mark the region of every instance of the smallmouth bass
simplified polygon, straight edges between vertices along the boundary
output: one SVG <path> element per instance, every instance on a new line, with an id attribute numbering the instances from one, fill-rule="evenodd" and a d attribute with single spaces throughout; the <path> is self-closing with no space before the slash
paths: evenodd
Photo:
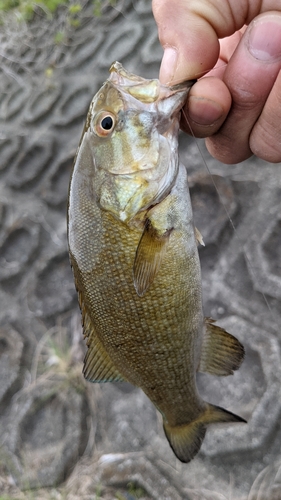
<path id="1" fill-rule="evenodd" d="M 176 456 L 183 462 L 189 462 L 199 450 L 208 424 L 223 422 L 244 422 L 242 418 L 202 400 L 196 386 L 196 372 L 201 371 L 222 376 L 232 374 L 240 365 L 244 356 L 244 349 L 237 339 L 215 324 L 213 320 L 202 315 L 201 275 L 197 244 L 201 236 L 194 226 L 185 166 L 178 164 L 178 134 L 180 112 L 193 81 L 172 87 L 161 85 L 158 80 L 147 80 L 127 72 L 118 61 L 110 67 L 110 77 L 92 100 L 74 163 L 69 192 L 68 221 L 69 252 L 82 315 L 84 333 L 88 346 L 83 372 L 86 379 L 93 382 L 128 381 L 142 389 L 162 414 L 165 434 Z"/>

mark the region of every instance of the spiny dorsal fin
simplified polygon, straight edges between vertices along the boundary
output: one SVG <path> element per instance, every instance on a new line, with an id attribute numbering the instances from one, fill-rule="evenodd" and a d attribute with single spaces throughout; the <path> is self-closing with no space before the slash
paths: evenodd
<path id="1" fill-rule="evenodd" d="M 166 231 L 164 234 L 160 235 L 158 231 L 153 226 L 149 218 L 146 222 L 144 230 L 137 249 L 134 263 L 133 272 L 134 284 L 136 291 L 139 296 L 143 296 L 153 281 L 159 269 L 167 248 L 169 237 L 171 230 Z"/>
<path id="2" fill-rule="evenodd" d="M 199 245 L 205 246 L 205 244 L 203 240 L 203 238 L 200 232 L 197 227 L 194 227 L 195 232 L 195 236 L 197 244 L 197 245 L 201 244 Z"/>
<path id="3" fill-rule="evenodd" d="M 124 381 L 124 378 L 114 366 L 110 358 L 99 339 L 90 318 L 81 293 L 79 291 L 79 302 L 82 314 L 84 338 L 87 338 L 87 345 L 88 349 L 84 361 L 83 373 L 85 378 L 86 379 L 92 382 L 101 382 Z"/>
<path id="4" fill-rule="evenodd" d="M 203 372 L 207 372 L 214 375 L 221 376 L 225 376 L 233 374 L 233 372 L 239 368 L 244 358 L 244 349 L 240 342 L 233 336 L 220 327 L 214 324 L 214 320 L 210 318 L 205 318 L 205 331 L 202 346 L 200 363 L 198 371 Z"/>

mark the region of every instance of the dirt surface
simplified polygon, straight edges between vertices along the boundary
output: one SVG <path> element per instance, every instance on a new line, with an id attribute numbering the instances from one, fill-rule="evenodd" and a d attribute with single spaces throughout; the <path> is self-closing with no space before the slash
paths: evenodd
<path id="1" fill-rule="evenodd" d="M 128 1 L 124 0 L 105 10 L 102 18 L 94 19 L 90 7 L 84 7 L 77 30 L 68 28 L 69 22 L 63 12 L 50 22 L 39 15 L 30 26 L 7 23 L 0 33 L 1 58 L 0 71 L 1 92 L 0 103 L 0 374 L 0 498 L 35 499 L 87 499 L 236 500 L 281 500 L 280 448 L 281 444 L 281 369 L 280 356 L 281 292 L 281 166 L 262 162 L 254 157 L 240 165 L 226 166 L 211 159 L 200 141 L 200 149 L 214 177 L 209 176 L 195 141 L 182 135 L 180 147 L 182 159 L 188 170 L 196 225 L 202 233 L 206 246 L 200 249 L 202 266 L 205 315 L 216 319 L 245 345 L 246 357 L 241 369 L 233 376 L 222 379 L 205 375 L 198 376 L 200 392 L 204 398 L 246 418 L 249 424 L 210 427 L 199 455 L 188 465 L 181 464 L 174 456 L 164 436 L 160 417 L 143 393 L 127 384 L 92 385 L 84 381 L 81 375 L 84 352 L 77 299 L 68 259 L 66 232 L 66 205 L 70 171 L 89 103 L 107 76 L 110 64 L 117 59 L 128 69 L 145 77 L 157 77 L 162 51 L 159 45 L 150 0 Z M 64 33 L 59 43 L 57 33 Z M 230 214 L 235 230 L 229 220 Z"/>

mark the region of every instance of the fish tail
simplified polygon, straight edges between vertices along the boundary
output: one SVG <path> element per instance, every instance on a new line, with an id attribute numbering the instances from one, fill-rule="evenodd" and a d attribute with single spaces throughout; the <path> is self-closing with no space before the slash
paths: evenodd
<path id="1" fill-rule="evenodd" d="M 189 462 L 198 453 L 205 435 L 208 425 L 213 423 L 232 422 L 246 422 L 244 419 L 220 407 L 212 405 L 207 403 L 207 409 L 195 420 L 186 425 L 175 426 L 171 426 L 166 422 L 164 422 L 164 430 L 167 438 L 172 449 L 179 460 L 185 463 Z"/>

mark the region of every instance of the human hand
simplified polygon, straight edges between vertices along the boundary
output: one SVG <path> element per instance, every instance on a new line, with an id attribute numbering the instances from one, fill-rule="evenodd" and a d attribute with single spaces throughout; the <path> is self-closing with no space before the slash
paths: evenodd
<path id="1" fill-rule="evenodd" d="M 153 9 L 159 32 L 159 37 L 165 51 L 160 71 L 160 81 L 170 84 L 193 78 L 197 78 L 206 73 L 206 77 L 200 79 L 192 88 L 184 112 L 195 136 L 206 137 L 207 148 L 214 157 L 225 163 L 237 163 L 244 160 L 253 154 L 270 162 L 281 162 L 281 59 L 281 5 L 279 0 L 153 0 Z M 188 124 L 183 122 L 181 127 L 189 133 Z"/>

